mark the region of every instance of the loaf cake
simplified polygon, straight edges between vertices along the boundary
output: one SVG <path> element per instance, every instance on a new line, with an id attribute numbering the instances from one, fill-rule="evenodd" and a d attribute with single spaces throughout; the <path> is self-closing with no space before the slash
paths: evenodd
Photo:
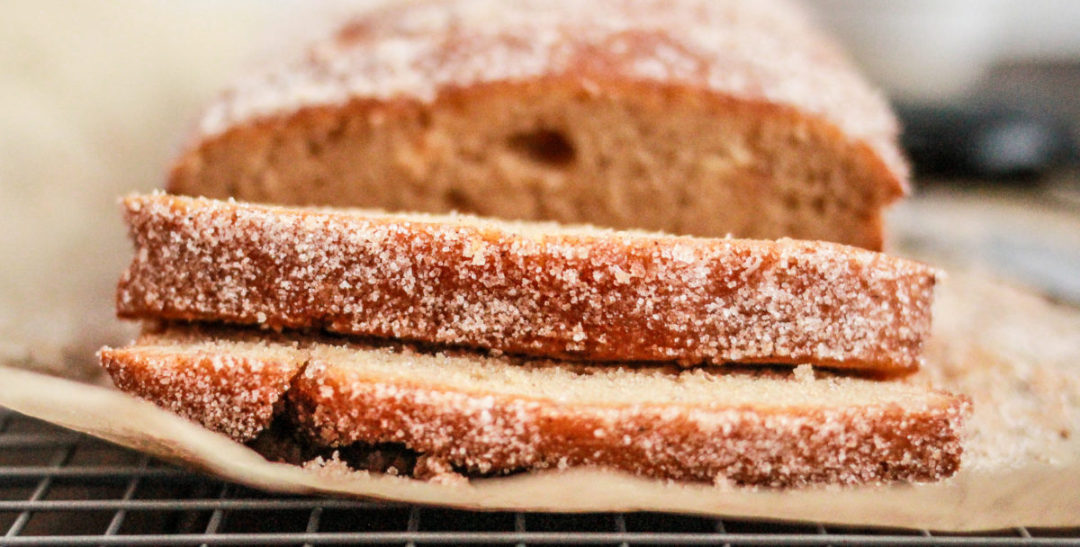
<path id="1" fill-rule="evenodd" d="M 840 49 L 814 29 L 800 9 L 782 0 L 447 0 L 397 3 L 344 24 L 331 35 L 238 81 L 207 109 L 169 178 L 168 189 L 175 193 L 286 204 L 376 207 L 392 211 L 463 212 L 510 219 L 545 220 L 703 236 L 824 240 L 881 250 L 883 208 L 907 191 L 907 171 L 897 147 L 897 125 L 885 100 L 861 79 Z"/>
<path id="2" fill-rule="evenodd" d="M 597 466 L 653 478 L 778 487 L 940 479 L 956 471 L 961 453 L 960 430 L 970 405 L 966 398 L 899 381 L 881 381 L 829 373 L 807 367 L 781 369 L 649 366 L 628 364 L 604 367 L 411 346 L 397 342 L 346 341 L 329 337 L 262 333 L 256 330 L 174 326 L 147 333 L 131 347 L 101 350 L 101 361 L 120 388 L 245 442 L 267 431 L 274 416 L 305 442 L 328 448 L 373 447 L 405 455 L 394 474 L 489 476 L 531 470 Z"/>
<path id="3" fill-rule="evenodd" d="M 971 402 L 914 379 L 929 330 L 936 269 L 882 253 L 882 210 L 907 191 L 906 168 L 896 146 L 896 124 L 885 101 L 859 78 L 845 57 L 785 0 L 443 0 L 391 4 L 345 23 L 329 36 L 238 82 L 207 110 L 168 178 L 169 194 L 133 195 L 122 200 L 136 252 L 117 289 L 118 315 L 143 321 L 144 334 L 127 348 L 103 348 L 98 356 L 117 387 L 253 447 L 270 459 L 302 464 L 336 461 L 357 470 L 454 481 L 534 471 L 595 466 L 655 479 L 772 487 L 940 480 L 960 466 L 962 429 Z"/>
<path id="4" fill-rule="evenodd" d="M 280 328 L 322 329 L 338 333 L 422 341 L 543 357 L 595 361 L 676 361 L 682 363 L 803 363 L 895 373 L 916 370 L 930 325 L 935 270 L 919 263 L 832 243 L 695 238 L 524 222 L 507 222 L 461 215 L 390 214 L 360 210 L 300 209 L 154 194 L 129 196 L 124 202 L 135 246 L 134 259 L 119 283 L 118 312 L 125 318 L 210 321 Z"/>

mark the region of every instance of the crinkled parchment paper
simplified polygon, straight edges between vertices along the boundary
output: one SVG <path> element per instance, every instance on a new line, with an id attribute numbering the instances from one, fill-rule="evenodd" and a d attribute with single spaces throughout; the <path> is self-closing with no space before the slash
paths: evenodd
<path id="1" fill-rule="evenodd" d="M 962 471 L 942 483 L 780 491 L 647 481 L 616 473 L 593 470 L 534 473 L 455 484 L 438 484 L 403 478 L 324 468 L 318 471 L 268 461 L 242 445 L 115 390 L 12 368 L 0 368 L 0 404 L 14 410 L 200 469 L 249 486 L 289 492 L 337 494 L 480 509 L 513 509 L 555 511 L 615 511 L 648 510 L 792 520 L 809 520 L 840 524 L 924 527 L 939 530 L 974 530 L 1021 526 L 1080 526 L 1080 313 L 1050 305 L 1035 296 L 977 277 L 951 276 L 938 293 L 934 335 L 925 369 L 910 381 L 931 383 L 969 394 L 975 403 Z"/>

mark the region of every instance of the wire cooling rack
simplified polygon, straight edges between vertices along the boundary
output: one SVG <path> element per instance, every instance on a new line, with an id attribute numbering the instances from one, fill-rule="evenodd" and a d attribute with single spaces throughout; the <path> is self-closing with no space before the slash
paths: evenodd
<path id="1" fill-rule="evenodd" d="M 1080 545 L 1080 529 L 1063 530 L 1011 529 L 989 534 L 940 534 L 923 531 L 837 527 L 818 524 L 787 524 L 642 513 L 554 514 L 510 512 L 470 512 L 365 501 L 272 495 L 186 471 L 129 450 L 14 413 L 0 408 L 0 532 L 0 545 L 392 545 L 413 547 L 423 545 L 682 545 L 1006 545 Z"/>

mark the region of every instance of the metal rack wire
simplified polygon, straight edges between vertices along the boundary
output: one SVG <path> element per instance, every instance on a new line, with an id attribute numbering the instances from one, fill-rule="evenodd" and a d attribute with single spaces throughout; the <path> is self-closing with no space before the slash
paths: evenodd
<path id="1" fill-rule="evenodd" d="M 365 501 L 275 495 L 259 492 L 173 467 L 140 454 L 0 408 L 0 532 L 0 545 L 345 545 L 543 545 L 547 544 L 606 545 L 943 545 L 1080 545 L 1080 529 L 1064 530 L 1010 529 L 991 534 L 947 535 L 922 531 L 837 527 L 818 524 L 787 524 L 642 513 L 556 514 L 461 511 Z"/>

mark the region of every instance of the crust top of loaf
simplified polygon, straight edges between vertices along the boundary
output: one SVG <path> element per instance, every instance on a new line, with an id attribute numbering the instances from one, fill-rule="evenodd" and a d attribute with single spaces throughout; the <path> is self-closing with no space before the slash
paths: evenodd
<path id="1" fill-rule="evenodd" d="M 843 53 L 810 25 L 801 10 L 784 0 L 505 0 L 454 0 L 411 2 L 378 10 L 350 21 L 333 34 L 288 58 L 241 78 L 206 111 L 198 127 L 204 139 L 250 121 L 289 114 L 307 107 L 343 104 L 353 99 L 384 101 L 399 99 L 433 102 L 444 91 L 493 83 L 558 78 L 589 92 L 602 93 L 605 85 L 622 81 L 643 82 L 701 90 L 736 99 L 791 108 L 827 120 L 853 140 L 868 143 L 900 182 L 906 180 L 906 167 L 895 144 L 898 126 L 884 98 L 861 78 Z"/>

